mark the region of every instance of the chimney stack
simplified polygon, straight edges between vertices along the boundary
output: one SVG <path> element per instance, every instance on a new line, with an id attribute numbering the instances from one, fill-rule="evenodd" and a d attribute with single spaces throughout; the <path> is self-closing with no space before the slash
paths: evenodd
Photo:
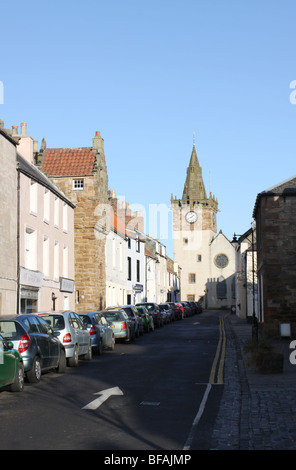
<path id="1" fill-rule="evenodd" d="M 99 131 L 97 131 L 94 138 L 93 139 L 93 149 L 96 150 L 100 153 L 101 151 L 104 152 L 104 139 L 102 139 L 102 138 Z"/>
<path id="2" fill-rule="evenodd" d="M 27 123 L 23 122 L 21 124 L 21 135 L 23 136 L 27 135 Z"/>
<path id="3" fill-rule="evenodd" d="M 18 134 L 18 127 L 17 125 L 13 125 L 12 128 L 12 136 L 17 136 Z"/>

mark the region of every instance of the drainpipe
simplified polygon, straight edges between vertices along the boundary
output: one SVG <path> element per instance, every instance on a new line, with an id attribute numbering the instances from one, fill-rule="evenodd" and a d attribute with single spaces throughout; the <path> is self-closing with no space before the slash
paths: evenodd
<path id="1" fill-rule="evenodd" d="M 19 314 L 20 292 L 20 172 L 18 166 L 17 169 L 17 299 L 16 314 Z"/>

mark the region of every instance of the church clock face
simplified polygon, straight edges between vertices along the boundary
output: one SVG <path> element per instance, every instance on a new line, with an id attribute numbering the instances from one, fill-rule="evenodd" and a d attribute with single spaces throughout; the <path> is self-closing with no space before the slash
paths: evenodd
<path id="1" fill-rule="evenodd" d="M 191 224 L 194 224 L 197 220 L 197 214 L 193 211 L 189 211 L 185 216 L 186 221 Z"/>
<path id="2" fill-rule="evenodd" d="M 219 268 L 224 268 L 228 265 L 229 261 L 228 257 L 224 254 L 218 254 L 214 259 L 214 261 L 215 265 Z"/>

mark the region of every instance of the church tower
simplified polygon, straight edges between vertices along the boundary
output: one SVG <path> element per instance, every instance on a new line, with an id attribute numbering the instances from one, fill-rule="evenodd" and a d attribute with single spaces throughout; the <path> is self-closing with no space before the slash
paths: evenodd
<path id="1" fill-rule="evenodd" d="M 181 300 L 185 301 L 190 300 L 198 301 L 205 297 L 207 282 L 211 274 L 211 267 L 209 261 L 211 258 L 211 245 L 213 240 L 216 236 L 217 228 L 217 223 L 218 201 L 211 193 L 207 196 L 202 175 L 202 169 L 199 163 L 194 141 L 190 160 L 186 176 L 182 198 L 181 199 L 171 196 L 171 207 L 173 214 L 173 225 L 174 255 L 175 261 L 182 267 L 181 282 Z"/>

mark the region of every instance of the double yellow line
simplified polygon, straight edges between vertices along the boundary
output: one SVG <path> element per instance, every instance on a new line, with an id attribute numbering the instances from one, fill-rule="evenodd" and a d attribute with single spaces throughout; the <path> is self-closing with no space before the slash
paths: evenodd
<path id="1" fill-rule="evenodd" d="M 209 380 L 209 384 L 223 384 L 223 377 L 225 357 L 226 347 L 226 337 L 224 321 L 224 316 L 219 318 L 219 340 L 216 353 L 212 367 Z M 217 365 L 219 361 L 219 366 Z M 216 378 L 216 383 L 215 381 Z"/>

